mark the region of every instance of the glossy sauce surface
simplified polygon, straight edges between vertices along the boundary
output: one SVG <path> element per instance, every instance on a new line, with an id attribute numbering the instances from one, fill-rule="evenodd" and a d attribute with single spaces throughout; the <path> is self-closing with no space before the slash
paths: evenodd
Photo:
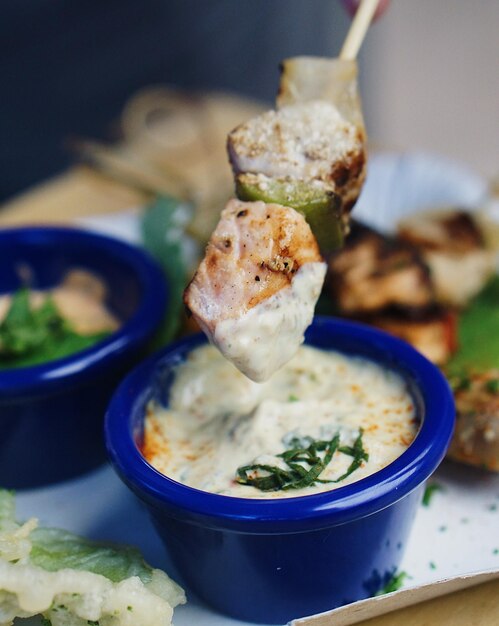
<path id="1" fill-rule="evenodd" d="M 249 498 L 270 498 L 302 496 L 329 490 L 354 482 L 383 468 L 405 451 L 417 433 L 417 422 L 413 402 L 403 379 L 396 373 L 366 359 L 305 346 L 267 382 L 259 384 L 247 379 L 212 346 L 201 346 L 190 353 L 188 359 L 179 366 L 170 393 L 170 407 L 164 408 L 150 404 L 145 425 L 143 455 L 154 467 L 174 480 L 205 491 L 231 496 Z M 292 439 L 329 440 L 339 433 L 341 446 L 352 446 L 362 430 L 362 445 L 369 458 L 341 482 L 317 482 L 307 487 L 282 491 L 265 491 L 236 482 L 237 468 L 256 463 L 286 468 L 281 454 L 292 447 Z M 337 450 L 320 476 L 321 480 L 336 480 L 348 470 L 353 458 Z"/>
<path id="2" fill-rule="evenodd" d="M 304 340 L 304 331 L 312 322 L 316 302 L 320 294 L 326 271 L 326 264 L 321 262 L 304 263 L 297 272 L 291 284 L 261 302 L 237 318 L 223 320 L 218 323 L 212 338 L 213 343 L 218 347 L 222 354 L 250 379 L 259 383 L 266 381 L 294 355 Z"/>

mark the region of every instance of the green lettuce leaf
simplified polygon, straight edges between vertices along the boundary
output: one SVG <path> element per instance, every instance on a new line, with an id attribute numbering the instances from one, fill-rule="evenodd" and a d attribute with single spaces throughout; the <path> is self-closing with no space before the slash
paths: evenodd
<path id="1" fill-rule="evenodd" d="M 459 349 L 445 369 L 450 373 L 457 373 L 461 371 L 471 371 L 482 372 L 495 368 L 499 368 L 499 276 L 496 275 L 474 299 L 466 310 L 462 312 L 458 324 L 458 335 Z"/>
<path id="2" fill-rule="evenodd" d="M 137 549 L 126 546 L 115 547 L 87 540 L 64 530 L 49 528 L 36 528 L 31 534 L 32 547 L 30 555 L 30 562 L 48 571 L 57 571 L 64 568 L 87 571 L 102 575 L 114 582 L 119 582 L 133 576 L 138 576 L 144 584 L 151 581 L 153 568 L 146 564 L 141 554 Z"/>
<path id="3" fill-rule="evenodd" d="M 168 196 L 160 196 L 147 208 L 142 220 L 141 227 L 143 244 L 147 251 L 156 259 L 163 269 L 168 280 L 169 290 L 169 303 L 165 320 L 156 340 L 159 346 L 166 344 L 174 337 L 180 326 L 183 307 L 183 292 L 188 278 L 189 256 L 191 252 L 187 248 L 193 242 L 186 236 L 186 229 L 191 217 L 193 209 L 191 205 Z"/>
<path id="4" fill-rule="evenodd" d="M 0 489 L 0 626 L 10 626 L 14 619 L 42 615 L 46 626 L 110 626 L 170 626 L 174 607 L 185 601 L 184 591 L 163 572 L 146 564 L 138 550 L 128 547 L 110 546 L 90 541 L 63 530 L 37 527 L 37 522 L 34 518 L 23 524 L 16 522 L 14 494 Z"/>

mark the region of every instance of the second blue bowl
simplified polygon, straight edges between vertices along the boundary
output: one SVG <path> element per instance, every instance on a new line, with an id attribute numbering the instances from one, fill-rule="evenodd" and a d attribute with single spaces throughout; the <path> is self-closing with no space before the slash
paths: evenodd
<path id="1" fill-rule="evenodd" d="M 390 579 L 400 563 L 424 483 L 442 460 L 451 437 L 454 423 L 454 403 L 449 386 L 438 369 L 406 343 L 379 330 L 354 323 L 318 317 L 307 331 L 306 343 L 326 350 L 332 349 L 369 358 L 399 372 L 405 379 L 416 406 L 421 425 L 417 436 L 406 452 L 382 470 L 359 481 L 331 491 L 303 497 L 264 500 L 235 498 L 200 491 L 178 483 L 159 473 L 145 461 L 140 451 L 146 406 L 151 399 L 166 403 L 175 368 L 193 348 L 207 341 L 202 335 L 183 340 L 169 347 L 138 368 L 126 378 L 114 396 L 106 417 L 106 440 L 110 458 L 121 477 L 146 505 L 183 582 L 201 598 L 221 612 L 242 620 L 264 623 L 282 624 L 294 618 L 326 610 L 373 595 Z"/>
<path id="2" fill-rule="evenodd" d="M 153 260 L 140 249 L 114 239 L 78 229 L 43 227 L 0 230 L 0 293 L 10 293 L 22 286 L 22 278 L 29 274 L 32 288 L 47 289 L 58 285 L 70 269 L 82 269 L 93 273 L 103 281 L 107 289 L 106 305 L 122 323 L 121 327 L 106 339 L 87 349 L 62 359 L 34 366 L 0 371 L 0 486 L 12 488 L 34 487 L 72 477 L 92 468 L 105 460 L 102 432 L 104 413 L 112 393 L 125 373 L 143 356 L 145 348 L 164 317 L 166 302 L 166 287 L 163 273 Z"/>

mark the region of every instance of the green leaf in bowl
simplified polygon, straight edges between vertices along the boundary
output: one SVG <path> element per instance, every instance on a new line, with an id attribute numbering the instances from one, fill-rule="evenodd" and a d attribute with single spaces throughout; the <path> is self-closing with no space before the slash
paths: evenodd
<path id="1" fill-rule="evenodd" d="M 39 307 L 33 307 L 30 302 L 30 291 L 26 288 L 22 288 L 13 294 L 11 303 L 6 316 L 0 325 L 0 370 L 24 367 L 45 363 L 68 356 L 90 347 L 110 335 L 108 331 L 83 335 L 74 331 L 69 322 L 61 316 L 52 298 L 48 296 Z"/>

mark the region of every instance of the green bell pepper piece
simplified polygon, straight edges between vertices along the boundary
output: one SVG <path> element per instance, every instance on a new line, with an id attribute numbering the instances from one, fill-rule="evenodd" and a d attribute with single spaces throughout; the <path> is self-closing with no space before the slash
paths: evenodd
<path id="1" fill-rule="evenodd" d="M 236 177 L 236 194 L 239 199 L 245 201 L 262 201 L 266 203 L 274 203 L 293 208 L 304 216 L 311 228 L 323 253 L 329 253 L 341 247 L 344 239 L 344 228 L 341 210 L 341 201 L 338 195 L 329 189 L 308 184 L 304 181 L 266 177 L 262 175 L 246 174 L 241 174 Z"/>

